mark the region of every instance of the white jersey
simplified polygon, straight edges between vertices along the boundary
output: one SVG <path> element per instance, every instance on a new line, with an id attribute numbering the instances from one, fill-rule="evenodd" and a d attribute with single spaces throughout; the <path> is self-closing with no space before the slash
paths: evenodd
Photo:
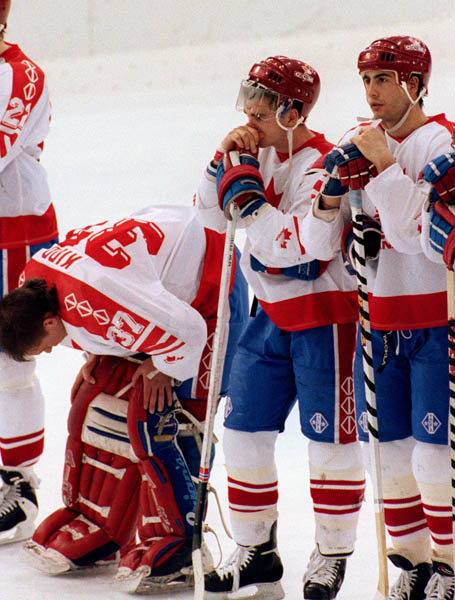
<path id="1" fill-rule="evenodd" d="M 59 313 L 68 334 L 67 343 L 98 355 L 108 354 L 127 357 L 142 351 L 151 356 L 157 369 L 181 381 L 197 375 L 202 352 L 206 343 L 207 333 L 206 318 L 212 318 L 216 311 L 223 241 L 223 236 L 203 229 L 192 208 L 173 206 L 151 207 L 148 213 L 135 215 L 116 222 L 108 221 L 71 232 L 64 241 L 34 255 L 24 271 L 24 278 L 39 277 L 45 279 L 49 285 L 55 284 L 59 301 Z"/>
<path id="2" fill-rule="evenodd" d="M 293 154 L 291 172 L 289 155 L 278 153 L 272 146 L 259 150 L 260 173 L 263 179 L 267 202 L 258 212 L 258 216 L 245 219 L 246 239 L 241 261 L 242 271 L 261 305 L 274 323 L 281 329 L 293 331 L 336 323 L 349 323 L 357 320 L 357 302 L 355 280 L 344 270 L 340 252 L 329 264 L 326 271 L 316 279 L 309 281 L 288 277 L 280 273 L 281 269 L 307 263 L 315 259 L 308 251 L 301 229 L 301 224 L 311 205 L 311 193 L 316 176 L 305 176 L 305 171 L 319 158 L 330 150 L 333 145 L 326 141 L 322 134 L 316 134 Z M 198 190 L 196 201 L 203 223 L 220 231 L 225 231 L 226 219 L 218 204 L 215 181 L 209 172 L 203 179 Z M 266 268 L 266 272 L 259 271 L 251 266 L 258 262 Z"/>
<path id="3" fill-rule="evenodd" d="M 429 118 L 427 122 L 403 139 L 396 139 L 385 132 L 387 144 L 396 162 L 370 181 L 362 192 L 362 204 L 364 213 L 380 221 L 383 234 L 379 259 L 374 263 L 368 263 L 367 274 L 370 297 L 370 314 L 372 327 L 381 330 L 404 330 L 447 325 L 447 318 L 445 270 L 443 265 L 435 265 L 423 254 L 420 237 L 422 222 L 422 209 L 428 193 L 428 185 L 418 181 L 421 170 L 432 159 L 450 149 L 453 125 L 442 114 Z M 318 206 L 319 197 L 316 195 L 312 210 L 305 221 L 304 228 L 309 251 L 320 258 L 327 260 L 337 252 L 345 222 L 350 216 L 348 195 L 344 195 L 340 211 L 319 211 Z M 354 128 L 343 137 L 338 145 L 346 144 L 357 132 L 359 128 Z M 315 189 L 321 189 L 320 180 Z"/>
<path id="4" fill-rule="evenodd" d="M 23 53 L 17 45 L 8 44 L 8 49 L 0 56 L 0 248 L 11 248 L 40 243 L 57 238 L 57 225 L 45 171 L 39 160 L 43 147 L 44 140 L 49 130 L 50 114 L 50 105 L 44 72 Z"/>

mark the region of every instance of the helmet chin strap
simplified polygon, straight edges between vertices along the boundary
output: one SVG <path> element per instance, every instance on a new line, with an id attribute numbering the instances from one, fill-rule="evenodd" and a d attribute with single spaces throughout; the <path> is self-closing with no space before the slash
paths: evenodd
<path id="1" fill-rule="evenodd" d="M 403 115 L 397 123 L 391 127 L 387 128 L 382 124 L 385 131 L 389 133 L 392 133 L 400 128 L 404 124 L 408 117 L 413 107 L 426 95 L 427 91 L 424 85 L 417 98 L 413 100 L 404 82 L 398 82 L 398 73 L 394 73 L 397 79 L 397 83 L 403 90 L 409 100 L 409 104 Z M 357 117 L 357 121 L 360 122 L 370 121 L 372 118 Z"/>
<path id="2" fill-rule="evenodd" d="M 420 100 L 426 93 L 426 89 L 424 86 L 415 100 L 413 100 L 408 91 L 406 86 L 402 83 L 401 86 L 408 98 L 410 103 L 406 110 L 401 118 L 394 126 L 387 128 L 383 125 L 384 129 L 389 133 L 391 133 L 397 130 L 404 124 L 408 117 L 412 109 Z"/>
<path id="3" fill-rule="evenodd" d="M 305 122 L 306 117 L 300 116 L 293 127 L 287 127 L 280 122 L 280 117 L 287 109 L 285 105 L 281 104 L 277 109 L 275 114 L 275 118 L 278 125 L 282 130 L 286 131 L 288 146 L 289 159 L 288 174 L 288 179 L 285 187 L 286 189 L 289 181 L 292 168 L 293 148 L 293 133 L 296 128 L 301 124 Z"/>

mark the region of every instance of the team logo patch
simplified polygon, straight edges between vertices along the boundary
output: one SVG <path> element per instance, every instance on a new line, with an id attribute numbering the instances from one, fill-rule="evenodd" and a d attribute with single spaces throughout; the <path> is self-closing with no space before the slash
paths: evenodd
<path id="1" fill-rule="evenodd" d="M 368 433 L 368 418 L 367 413 L 368 412 L 364 411 L 361 414 L 359 420 L 358 418 L 358 423 L 360 427 L 364 433 Z"/>
<path id="2" fill-rule="evenodd" d="M 228 396 L 227 395 L 225 403 L 224 416 L 225 420 L 231 414 L 232 410 L 232 402 L 230 397 Z"/>
<path id="3" fill-rule="evenodd" d="M 327 421 L 324 416 L 321 413 L 317 412 L 311 418 L 309 422 L 315 432 L 319 434 L 322 434 L 323 432 L 329 425 Z"/>
<path id="4" fill-rule="evenodd" d="M 435 434 L 440 427 L 441 426 L 441 422 L 434 413 L 427 413 L 425 417 L 422 421 L 422 424 L 427 433 L 431 435 Z"/>

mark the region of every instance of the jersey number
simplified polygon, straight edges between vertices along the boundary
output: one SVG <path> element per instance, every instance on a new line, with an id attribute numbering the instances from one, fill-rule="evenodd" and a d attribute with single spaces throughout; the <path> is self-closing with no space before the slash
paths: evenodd
<path id="1" fill-rule="evenodd" d="M 72 231 L 61 245 L 67 245 L 74 246 L 83 239 L 87 238 L 85 253 L 103 266 L 119 269 L 123 269 L 131 263 L 131 257 L 124 248 L 137 241 L 139 229 L 147 245 L 147 250 L 150 255 L 156 255 L 164 240 L 164 233 L 155 223 L 133 219 L 124 219 L 113 226 L 94 233 L 87 228 Z"/>

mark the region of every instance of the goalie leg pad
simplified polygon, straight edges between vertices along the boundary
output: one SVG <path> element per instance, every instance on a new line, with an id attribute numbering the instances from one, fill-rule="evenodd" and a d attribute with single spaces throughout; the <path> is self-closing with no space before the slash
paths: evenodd
<path id="1" fill-rule="evenodd" d="M 128 424 L 130 437 L 133 450 L 141 462 L 141 467 L 149 485 L 160 514 L 166 515 L 166 520 L 169 524 L 166 528 L 168 533 L 174 533 L 187 537 L 191 537 L 194 520 L 194 510 L 196 498 L 196 489 L 189 468 L 177 442 L 179 424 L 173 407 L 167 408 L 163 413 L 150 413 L 144 410 L 142 403 L 142 386 L 137 386 L 134 391 L 135 397 L 129 402 Z"/>
<path id="2" fill-rule="evenodd" d="M 39 546 L 41 558 L 58 555 L 69 562 L 67 569 L 82 567 L 104 560 L 122 547 L 129 544 L 135 535 L 139 499 L 140 473 L 129 443 L 127 423 L 128 402 L 104 393 L 97 393 L 93 397 L 93 389 L 82 384 L 74 400 L 68 421 L 70 435 L 67 444 L 64 473 L 63 496 L 67 508 L 58 510 L 45 520 L 35 533 L 32 541 Z M 99 386 L 106 374 L 110 375 L 109 383 L 114 382 L 118 389 L 124 386 L 126 373 L 131 365 L 133 371 L 136 366 L 126 361 L 103 361 L 103 356 L 94 373 L 97 383 L 95 392 L 99 392 Z M 122 377 L 118 378 L 111 368 L 103 370 L 103 366 L 119 365 Z M 38 552 L 36 546 L 33 550 L 35 557 Z"/>
<path id="3" fill-rule="evenodd" d="M 140 388 L 134 400 L 130 401 L 128 422 L 132 446 L 140 461 L 139 467 L 142 473 L 138 535 L 141 541 L 122 556 L 116 578 L 119 585 L 124 591 L 158 590 L 164 587 L 189 587 L 192 583 L 191 567 L 192 531 L 194 520 L 195 488 L 186 458 L 190 460 L 191 469 L 196 469 L 200 460 L 200 454 L 194 438 L 179 433 L 178 411 L 172 407 L 163 413 L 150 414 L 143 409 Z M 180 448 L 178 437 L 182 437 L 185 453 Z"/>

